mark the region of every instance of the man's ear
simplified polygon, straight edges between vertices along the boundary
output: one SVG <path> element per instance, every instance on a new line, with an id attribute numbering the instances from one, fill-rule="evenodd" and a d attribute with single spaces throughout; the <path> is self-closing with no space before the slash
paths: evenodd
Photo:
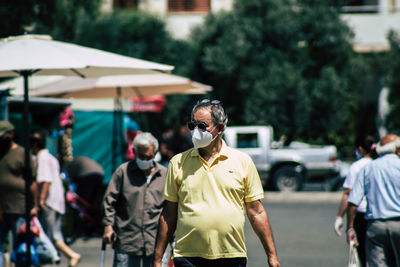
<path id="1" fill-rule="evenodd" d="M 223 132 L 225 128 L 224 124 L 223 123 L 219 123 L 218 127 L 218 131 L 221 132 Z"/>

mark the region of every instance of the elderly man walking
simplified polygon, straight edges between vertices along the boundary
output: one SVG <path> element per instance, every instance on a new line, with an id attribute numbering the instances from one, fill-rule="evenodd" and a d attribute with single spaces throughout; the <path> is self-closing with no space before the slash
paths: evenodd
<path id="1" fill-rule="evenodd" d="M 365 217 L 368 222 L 366 237 L 366 258 L 368 267 L 400 266 L 400 162 L 399 154 L 400 150 L 400 138 L 395 135 L 391 134 L 382 138 L 376 149 L 379 156 L 379 158 L 366 165 L 358 174 L 354 185 L 348 199 L 349 204 L 348 215 L 348 240 L 357 243 L 357 236 L 353 228 L 357 207 L 361 202 L 364 195 L 368 203 Z"/>
<path id="2" fill-rule="evenodd" d="M 221 137 L 226 126 L 228 119 L 220 102 L 216 100 L 211 101 L 207 99 L 196 104 L 193 109 L 188 127 L 192 132 L 192 139 L 194 147 L 173 157 L 169 163 L 164 194 L 166 201 L 160 220 L 156 244 L 153 266 L 161 266 L 161 259 L 166 246 L 175 233 L 176 242 L 174 250 L 174 263 L 176 267 L 216 267 L 245 267 L 247 260 L 244 238 L 245 208 L 250 222 L 263 245 L 268 258 L 268 264 L 275 267 L 280 266 L 277 255 L 268 216 L 260 200 L 265 195 L 255 166 L 251 159 L 248 155 L 227 146 Z"/>
<path id="3" fill-rule="evenodd" d="M 154 161 L 154 158 L 159 146 L 157 139 L 150 133 L 140 133 L 135 138 L 133 142 L 133 147 L 136 157 L 136 159 L 121 165 L 115 172 L 109 184 L 104 197 L 103 206 L 103 210 L 104 214 L 103 223 L 105 227 L 103 239 L 108 243 L 114 242 L 115 249 L 113 267 L 147 267 L 151 266 L 157 229 L 158 221 L 164 203 L 163 192 L 166 172 L 166 168 Z"/>

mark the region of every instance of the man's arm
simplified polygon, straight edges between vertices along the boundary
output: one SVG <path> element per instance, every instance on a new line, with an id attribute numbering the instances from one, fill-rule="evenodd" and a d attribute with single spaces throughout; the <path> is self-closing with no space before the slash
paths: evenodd
<path id="1" fill-rule="evenodd" d="M 39 200 L 39 204 L 40 208 L 44 208 L 45 202 L 46 197 L 49 191 L 49 188 L 51 183 L 49 182 L 42 182 L 40 187 Z"/>
<path id="2" fill-rule="evenodd" d="M 121 169 L 117 169 L 113 175 L 110 181 L 104 194 L 102 205 L 102 211 L 103 215 L 102 219 L 102 223 L 104 226 L 103 240 L 106 244 L 114 242 L 117 238 L 116 234 L 113 227 L 115 222 L 114 219 L 115 219 L 116 211 L 115 206 L 120 194 L 122 194 L 121 190 L 123 177 L 122 176 L 123 174 Z"/>
<path id="3" fill-rule="evenodd" d="M 353 241 L 354 242 L 357 247 L 358 245 L 357 236 L 355 231 L 354 228 L 354 221 L 356 214 L 357 210 L 357 206 L 352 203 L 349 202 L 348 204 L 347 215 L 347 234 L 348 240 L 349 242 Z"/>
<path id="4" fill-rule="evenodd" d="M 157 235 L 156 240 L 154 256 L 153 263 L 153 267 L 157 267 L 161 266 L 163 254 L 168 244 L 172 239 L 176 228 L 177 220 L 178 204 L 173 202 L 167 201 L 166 199 L 163 210 L 160 216 Z"/>
<path id="5" fill-rule="evenodd" d="M 351 191 L 351 189 L 346 188 L 343 192 L 343 193 L 336 217 L 335 223 L 334 225 L 335 231 L 338 236 L 341 236 L 343 228 L 343 217 L 345 213 L 348 206 L 347 201 L 349 195 Z"/>
<path id="6" fill-rule="evenodd" d="M 251 202 L 246 202 L 247 215 L 250 222 L 255 232 L 261 241 L 265 251 L 268 257 L 269 266 L 274 267 L 279 267 L 280 265 L 277 255 L 272 232 L 267 213 L 262 204 L 259 200 Z"/>
<path id="7" fill-rule="evenodd" d="M 30 212 L 31 216 L 38 216 L 38 208 L 37 208 L 39 204 L 38 195 L 38 189 L 37 182 L 34 180 L 31 185 L 30 188 L 31 194 L 33 201 L 33 205 L 34 205 Z"/>

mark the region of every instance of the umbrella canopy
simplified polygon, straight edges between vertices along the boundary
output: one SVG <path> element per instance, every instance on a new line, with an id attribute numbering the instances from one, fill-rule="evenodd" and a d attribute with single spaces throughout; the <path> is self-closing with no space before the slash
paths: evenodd
<path id="1" fill-rule="evenodd" d="M 24 136 L 25 154 L 24 163 L 25 167 L 23 176 L 25 180 L 29 182 L 31 173 L 29 143 L 30 126 L 28 117 L 29 111 L 29 90 L 28 77 L 34 74 L 39 75 L 61 75 L 87 77 L 95 77 L 107 75 L 142 74 L 154 73 L 156 71 L 171 71 L 173 66 L 165 65 L 137 59 L 82 46 L 52 40 L 51 37 L 42 35 L 25 35 L 11 37 L 0 40 L 0 77 L 17 76 L 22 76 L 24 79 Z M 30 215 L 29 208 L 31 207 L 30 192 L 30 186 L 28 182 L 25 183 L 26 204 L 26 224 L 29 225 L 30 219 Z M 27 247 L 29 248 L 31 243 L 29 226 L 27 229 Z M 30 266 L 30 249 L 27 249 L 27 266 Z"/>
<path id="2" fill-rule="evenodd" d="M 173 66 L 166 65 L 138 59 L 83 46 L 52 40 L 50 36 L 44 35 L 25 35 L 0 39 L 0 76 L 19 76 L 21 72 L 28 71 L 40 75 L 58 75 L 88 77 L 97 77 L 107 75 L 135 74 L 142 73 L 140 74 L 152 73 L 156 70 L 161 71 L 171 71 Z"/>
<path id="3" fill-rule="evenodd" d="M 133 75 L 105 76 L 96 78 L 65 77 L 53 78 L 56 76 L 50 76 L 47 83 L 43 82 L 44 77 L 35 77 L 32 81 L 38 80 L 43 81 L 30 90 L 30 96 L 45 96 L 67 98 L 121 98 L 146 97 L 158 94 L 166 95 L 167 94 L 203 94 L 212 90 L 211 86 L 205 85 L 200 83 L 194 82 L 187 78 L 175 75 L 162 73 L 153 73 L 155 74 Z M 12 87 L 16 85 L 10 82 L 0 85 L 0 88 Z M 16 89 L 12 94 L 17 95 L 22 94 L 21 90 Z M 118 93 L 117 89 L 119 87 L 120 95 Z"/>

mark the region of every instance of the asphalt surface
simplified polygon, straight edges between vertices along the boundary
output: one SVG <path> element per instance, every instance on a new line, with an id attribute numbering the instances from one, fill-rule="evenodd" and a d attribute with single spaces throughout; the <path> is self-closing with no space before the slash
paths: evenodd
<path id="1" fill-rule="evenodd" d="M 306 192 L 288 193 L 266 192 L 263 203 L 268 213 L 272 227 L 279 257 L 282 267 L 300 267 L 305 266 L 309 267 L 332 266 L 346 266 L 348 249 L 344 237 L 340 238 L 335 235 L 333 229 L 333 224 L 342 192 Z M 101 260 L 101 238 L 92 238 L 88 239 L 80 238 L 70 246 L 82 255 L 82 259 L 79 266 L 84 267 L 99 267 Z M 267 259 L 261 244 L 248 222 L 246 222 L 245 232 L 248 255 L 248 267 L 254 267 L 267 266 Z M 112 266 L 113 250 L 108 245 L 105 255 L 105 261 L 104 266 L 108 267 Z M 68 260 L 63 256 L 60 265 L 45 265 L 50 266 L 68 267 Z"/>

